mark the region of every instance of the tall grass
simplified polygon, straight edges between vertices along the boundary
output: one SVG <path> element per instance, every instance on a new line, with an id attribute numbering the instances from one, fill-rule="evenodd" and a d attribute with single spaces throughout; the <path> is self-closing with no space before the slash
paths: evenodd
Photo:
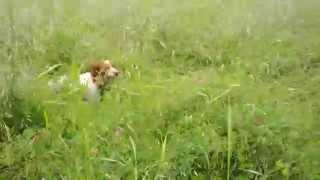
<path id="1" fill-rule="evenodd" d="M 231 174 L 230 170 L 231 162 L 232 146 L 232 109 L 230 103 L 230 97 L 228 100 L 228 113 L 227 120 L 228 136 L 228 158 L 227 167 L 228 165 L 227 172 L 228 170 L 227 175 L 227 179 L 229 180 L 230 178 L 230 174 Z"/>
<path id="2" fill-rule="evenodd" d="M 191 0 L 184 2 L 168 0 L 161 1 L 133 0 L 117 1 L 113 0 L 67 1 L 58 0 L 36 1 L 5 0 L 0 3 L 0 179 L 212 179 L 319 179 L 319 130 L 320 105 L 319 101 L 320 45 L 319 2 L 315 0 L 301 1 L 296 0 L 270 1 L 245 0 L 241 1 L 206 0 L 202 1 Z M 122 72 L 121 76 L 113 82 L 109 91 L 104 94 L 102 103 L 89 103 L 81 101 L 82 91 L 77 82 L 77 76 L 92 59 L 110 58 Z M 48 81 L 57 78 L 63 74 L 69 75 L 70 85 L 66 84 L 58 94 L 47 86 Z"/>

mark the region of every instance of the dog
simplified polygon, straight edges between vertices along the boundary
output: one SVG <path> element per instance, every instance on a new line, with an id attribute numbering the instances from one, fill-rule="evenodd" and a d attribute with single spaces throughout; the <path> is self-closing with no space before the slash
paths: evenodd
<path id="1" fill-rule="evenodd" d="M 112 65 L 110 61 L 111 60 L 104 60 L 104 61 L 91 64 L 89 72 L 82 73 L 79 77 L 80 85 L 85 86 L 87 89 L 86 95 L 84 99 L 84 100 L 88 100 L 94 98 L 96 98 L 102 95 L 104 91 L 106 84 L 112 80 L 120 74 L 120 71 L 114 67 Z"/>
<path id="2" fill-rule="evenodd" d="M 105 89 L 106 85 L 110 82 L 120 74 L 120 71 L 112 65 L 110 60 L 101 60 L 103 61 L 92 63 L 89 67 L 88 72 L 84 72 L 79 75 L 79 82 L 80 86 L 85 87 L 85 94 L 83 98 L 83 100 L 87 101 L 90 100 L 100 100 L 101 96 L 102 96 Z M 59 77 L 56 81 L 50 80 L 48 83 L 49 87 L 55 91 L 56 92 L 60 92 L 67 83 L 68 79 L 66 75 L 64 75 Z"/>

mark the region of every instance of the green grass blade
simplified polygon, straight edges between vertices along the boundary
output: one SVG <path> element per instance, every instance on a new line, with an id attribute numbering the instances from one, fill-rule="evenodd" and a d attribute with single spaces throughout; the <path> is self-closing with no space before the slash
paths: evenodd
<path id="1" fill-rule="evenodd" d="M 232 137 L 232 109 L 230 103 L 230 96 L 228 99 L 228 113 L 227 120 L 228 136 L 228 155 L 227 159 L 228 157 L 227 164 L 228 168 L 227 173 L 227 179 L 229 180 L 230 178 L 230 171 L 231 161 L 232 145 L 231 139 Z"/>

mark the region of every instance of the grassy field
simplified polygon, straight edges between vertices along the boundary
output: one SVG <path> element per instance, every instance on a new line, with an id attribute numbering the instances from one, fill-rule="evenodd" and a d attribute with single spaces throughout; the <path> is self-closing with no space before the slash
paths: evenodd
<path id="1" fill-rule="evenodd" d="M 316 0 L 201 0 L 176 1 L 172 0 L 107 0 L 67 0 L 1 0 L 0 8 L 0 179 L 204 179 L 292 179 L 313 180 L 320 179 L 320 1 Z M 121 76 L 115 81 L 100 103 L 88 103 L 81 100 L 82 93 L 76 83 L 78 75 L 92 59 L 110 58 L 122 72 Z M 61 93 L 55 94 L 46 83 L 62 74 L 67 74 L 74 83 L 65 86 Z"/>

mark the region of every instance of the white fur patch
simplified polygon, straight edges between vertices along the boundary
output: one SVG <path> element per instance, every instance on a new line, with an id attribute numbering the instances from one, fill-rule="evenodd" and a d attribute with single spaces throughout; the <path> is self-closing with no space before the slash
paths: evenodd
<path id="1" fill-rule="evenodd" d="M 90 72 L 85 72 L 87 73 L 80 74 L 79 81 L 80 81 L 80 85 L 85 86 L 89 89 L 87 90 L 85 98 L 88 100 L 95 99 L 95 98 L 99 98 L 99 91 L 97 85 L 94 83 Z"/>

